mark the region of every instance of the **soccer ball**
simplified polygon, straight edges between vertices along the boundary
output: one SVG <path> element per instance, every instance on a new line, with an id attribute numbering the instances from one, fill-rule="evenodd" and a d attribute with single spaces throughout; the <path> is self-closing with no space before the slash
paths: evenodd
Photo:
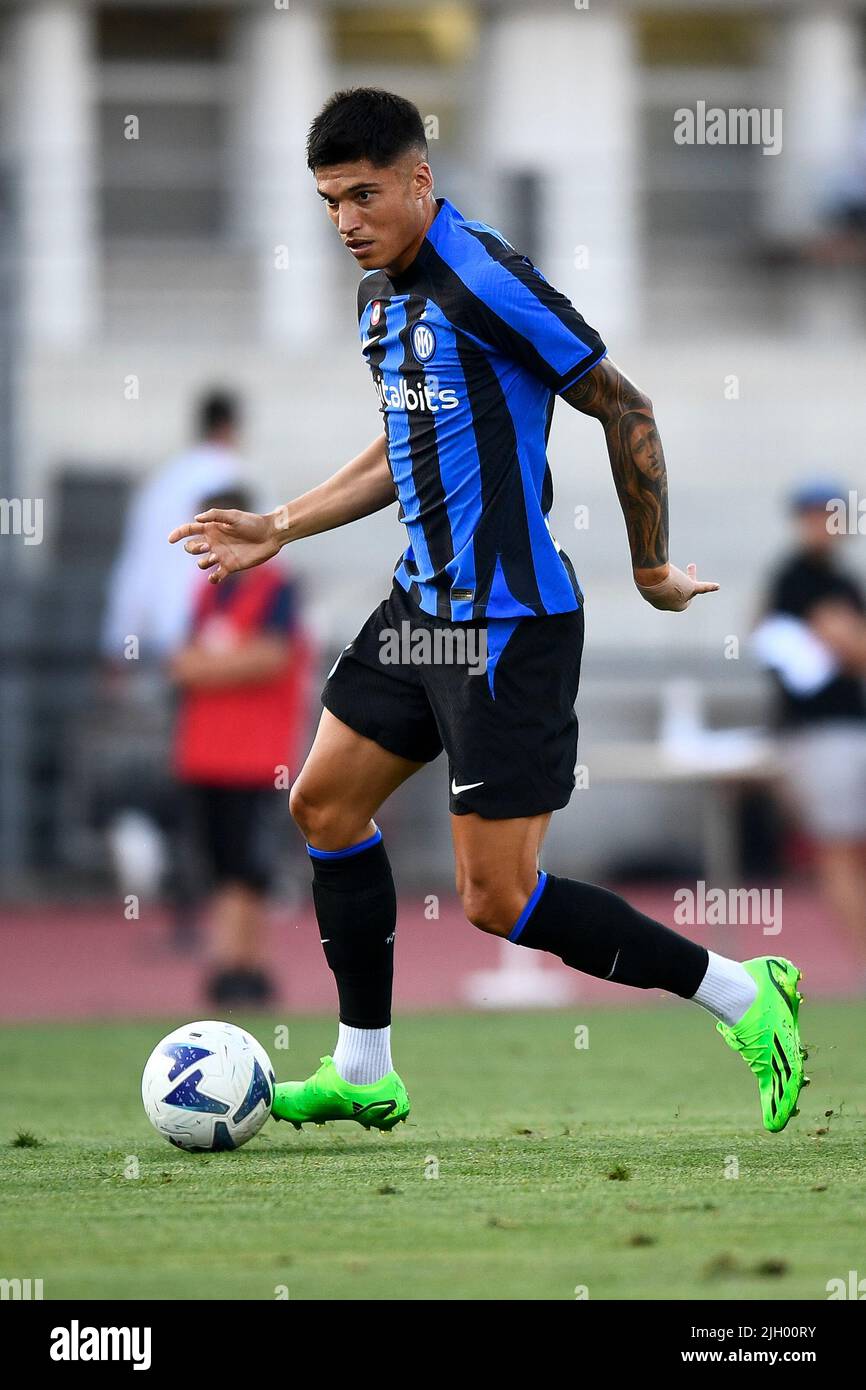
<path id="1" fill-rule="evenodd" d="M 216 1021 L 191 1022 L 169 1034 L 157 1045 L 146 1062 L 142 1079 L 142 1099 L 148 1118 L 160 1134 L 177 1147 L 193 1151 L 213 1151 L 239 1148 L 257 1133 L 271 1113 L 275 1076 L 267 1053 L 251 1035 L 233 1024 Z"/>

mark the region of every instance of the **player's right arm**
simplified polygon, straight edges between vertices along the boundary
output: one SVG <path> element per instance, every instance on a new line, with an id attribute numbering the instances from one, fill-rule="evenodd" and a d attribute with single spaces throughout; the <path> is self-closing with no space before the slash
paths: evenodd
<path id="1" fill-rule="evenodd" d="M 612 473 L 625 522 L 631 552 L 634 583 L 644 599 L 653 606 L 668 611 L 684 611 L 694 596 L 714 592 L 720 587 L 714 581 L 697 581 L 695 565 L 690 564 L 685 573 L 670 562 L 668 552 L 668 518 L 667 471 L 651 399 L 636 387 L 607 356 L 562 393 L 565 400 L 579 411 L 599 420 L 604 428 Z"/>
<path id="2" fill-rule="evenodd" d="M 208 579 L 215 584 L 231 573 L 257 566 L 272 558 L 287 543 L 337 528 L 381 510 L 396 500 L 395 487 L 388 462 L 386 436 L 382 433 L 359 455 L 314 489 L 264 515 L 234 510 L 211 509 L 172 531 L 168 539 L 173 544 L 183 540 L 188 553 L 199 556 L 198 566 L 209 571 Z"/>

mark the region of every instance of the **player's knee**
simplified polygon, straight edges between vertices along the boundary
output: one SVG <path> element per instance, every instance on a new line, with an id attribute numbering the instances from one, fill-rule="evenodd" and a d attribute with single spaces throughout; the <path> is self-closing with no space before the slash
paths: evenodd
<path id="1" fill-rule="evenodd" d="M 464 883 L 460 894 L 464 912 L 470 923 L 481 931 L 498 936 L 507 936 L 516 919 L 510 899 L 512 895 L 503 893 L 499 885 L 468 881 Z"/>
<path id="2" fill-rule="evenodd" d="M 298 780 L 292 787 L 289 798 L 289 811 L 295 823 L 308 842 L 313 842 L 330 828 L 330 823 L 333 818 L 333 806 L 330 801 L 307 786 L 302 780 Z"/>
<path id="3" fill-rule="evenodd" d="M 356 842 L 363 832 L 370 817 L 364 813 L 357 814 L 338 797 L 301 778 L 293 786 L 289 799 L 290 814 L 308 843 L 324 849 L 340 849 Z"/>

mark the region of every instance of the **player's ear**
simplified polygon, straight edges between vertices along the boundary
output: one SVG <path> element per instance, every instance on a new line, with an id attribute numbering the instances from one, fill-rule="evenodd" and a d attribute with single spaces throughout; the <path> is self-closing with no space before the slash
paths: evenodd
<path id="1" fill-rule="evenodd" d="M 424 161 L 416 165 L 412 174 L 412 185 L 413 195 L 420 199 L 431 193 L 434 185 L 432 171 L 428 163 Z"/>

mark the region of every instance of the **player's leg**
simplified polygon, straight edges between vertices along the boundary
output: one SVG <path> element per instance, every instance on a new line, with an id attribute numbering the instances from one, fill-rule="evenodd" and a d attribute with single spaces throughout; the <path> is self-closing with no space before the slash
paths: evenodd
<path id="1" fill-rule="evenodd" d="M 795 1109 L 804 1076 L 797 1021 L 800 996 L 796 988 L 801 973 L 786 959 L 764 957 L 743 963 L 718 956 L 634 908 L 622 897 L 598 886 L 545 873 L 537 868 L 537 855 L 548 817 L 538 816 L 499 821 L 469 814 L 452 817 L 458 887 L 467 917 L 476 927 L 529 948 L 553 953 L 572 968 L 597 977 L 639 988 L 659 988 L 699 1004 L 716 1017 L 722 1037 L 747 1060 L 758 1079 L 765 1126 L 774 1131 L 782 1129 Z"/>
<path id="2" fill-rule="evenodd" d="M 391 868 L 382 835 L 372 818 L 384 800 L 424 764 L 392 753 L 344 724 L 325 708 L 309 757 L 289 798 L 292 815 L 305 837 L 313 874 L 313 898 L 325 957 L 335 978 L 339 1000 L 339 1035 L 334 1054 L 335 1067 L 345 1080 L 361 1085 L 375 1082 L 391 1070 L 390 1034 L 394 944 L 396 931 L 396 896 Z"/>
<path id="3" fill-rule="evenodd" d="M 489 819 L 471 813 L 452 816 L 457 885 L 468 920 L 480 929 L 559 956 L 568 965 L 590 975 L 641 988 L 661 988 L 689 999 L 696 995 L 707 973 L 708 950 L 642 913 L 618 895 L 595 885 L 547 874 L 537 866 L 541 840 L 550 818 L 549 814 L 523 818 Z M 755 998 L 755 984 L 739 964 L 732 961 L 731 980 L 725 979 L 716 991 L 727 1011 L 731 999 L 741 1015 Z"/>
<path id="4" fill-rule="evenodd" d="M 480 929 L 506 937 L 523 910 L 538 883 L 540 850 L 552 813 L 548 812 L 535 816 L 491 821 L 474 814 L 450 816 L 455 859 L 456 888 L 468 920 Z"/>
<path id="5" fill-rule="evenodd" d="M 409 1104 L 404 1085 L 393 1068 L 390 1042 L 394 939 L 396 931 L 396 896 L 387 852 L 373 817 L 386 798 L 423 764 L 392 753 L 342 723 L 326 707 L 322 715 L 316 739 L 290 797 L 291 813 L 306 839 L 313 872 L 313 898 L 324 954 L 336 981 L 339 1004 L 338 1038 L 332 1057 L 323 1057 L 316 1073 L 305 1082 L 279 1084 L 275 1089 L 274 1114 L 295 1124 L 347 1118 L 388 1129 L 408 1114 Z"/>
<path id="6" fill-rule="evenodd" d="M 794 1109 L 803 1079 L 797 1024 L 799 971 L 787 961 L 767 958 L 743 963 L 722 958 L 642 913 L 618 895 L 595 885 L 543 873 L 538 867 L 538 853 L 551 811 L 566 805 L 573 788 L 578 729 L 573 707 L 577 691 L 583 633 L 582 613 L 488 623 L 487 680 L 469 674 L 463 681 L 434 675 L 431 686 L 452 767 L 451 810 L 458 887 L 468 918 L 480 928 L 533 949 L 548 951 L 582 972 L 639 988 L 659 988 L 698 1003 L 714 1015 L 726 1040 L 746 1057 L 758 1077 L 765 1126 L 780 1130 Z"/>
<path id="7" fill-rule="evenodd" d="M 373 740 L 358 733 L 325 708 L 322 713 L 312 747 L 292 788 L 289 801 L 290 812 L 309 846 L 323 853 L 339 853 L 356 846 L 375 835 L 376 828 L 372 818 L 380 807 L 396 789 L 425 763 L 393 754 Z"/>
<path id="8" fill-rule="evenodd" d="M 408 1096 L 392 1065 L 390 1046 L 391 997 L 396 916 L 396 894 L 385 845 L 373 817 L 390 794 L 442 748 L 438 730 L 415 671 L 389 668 L 380 662 L 379 632 L 395 626 L 388 600 L 373 614 L 330 673 L 322 697 L 325 707 L 313 746 L 290 797 L 291 812 L 306 839 L 313 872 L 313 897 L 324 953 L 335 978 L 339 1000 L 339 1035 L 333 1058 L 325 1058 L 319 1071 L 305 1083 L 288 1083 L 277 1088 L 273 1113 L 297 1123 L 351 1117 L 387 1130 L 408 1114 Z"/>

